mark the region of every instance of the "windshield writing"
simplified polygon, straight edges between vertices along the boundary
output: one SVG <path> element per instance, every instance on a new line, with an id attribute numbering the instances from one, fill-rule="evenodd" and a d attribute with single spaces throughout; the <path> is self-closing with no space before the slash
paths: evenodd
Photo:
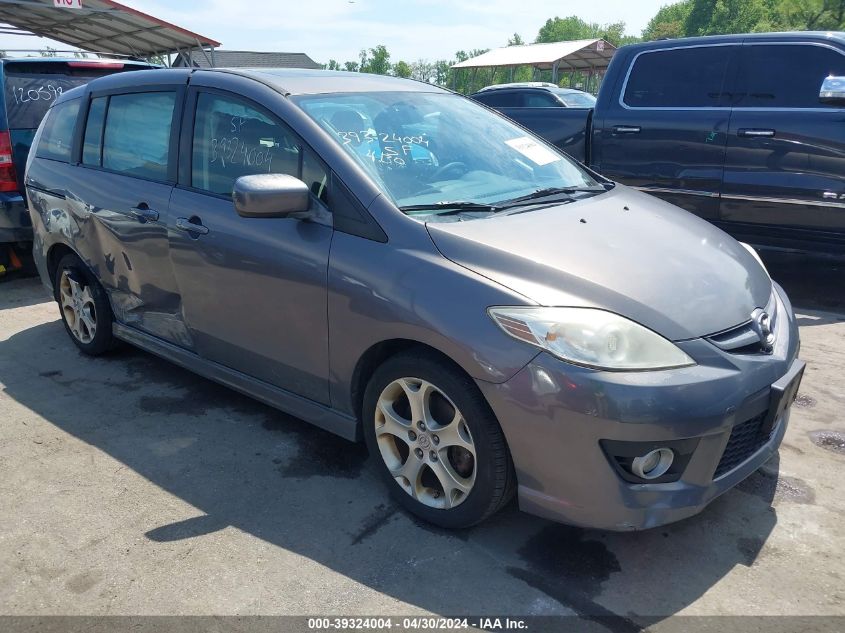
<path id="1" fill-rule="evenodd" d="M 300 96 L 293 98 L 333 139 L 361 164 L 381 189 L 400 207 L 418 207 L 459 201 L 463 203 L 494 204 L 549 188 L 592 188 L 599 185 L 583 168 L 550 145 L 468 99 L 453 94 L 386 92 Z"/>

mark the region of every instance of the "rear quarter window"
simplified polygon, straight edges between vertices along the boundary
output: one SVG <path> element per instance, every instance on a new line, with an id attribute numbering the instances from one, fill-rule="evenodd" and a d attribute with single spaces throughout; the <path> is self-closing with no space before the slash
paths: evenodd
<path id="1" fill-rule="evenodd" d="M 49 111 L 36 151 L 36 157 L 69 162 L 75 124 L 80 105 L 80 99 L 74 99 L 58 104 Z"/>

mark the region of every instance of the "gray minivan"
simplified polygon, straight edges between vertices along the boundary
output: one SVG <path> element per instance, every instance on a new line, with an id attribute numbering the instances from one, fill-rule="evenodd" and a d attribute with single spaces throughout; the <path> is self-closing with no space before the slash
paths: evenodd
<path id="1" fill-rule="evenodd" d="M 439 526 L 460 527 L 480 522 L 517 495 L 521 509 L 566 523 L 617 530 L 645 529 L 692 515 L 757 469 L 779 449 L 804 367 L 793 308 L 754 252 L 711 225 L 667 203 L 604 179 L 513 123 L 469 99 L 431 85 L 395 78 L 321 71 L 172 69 L 111 76 L 61 95 L 38 130 L 25 177 L 35 236 L 35 259 L 44 283 L 54 294 L 70 337 L 85 354 L 104 354 L 120 339 L 352 440 L 364 439 L 388 487 L 404 507 Z"/>

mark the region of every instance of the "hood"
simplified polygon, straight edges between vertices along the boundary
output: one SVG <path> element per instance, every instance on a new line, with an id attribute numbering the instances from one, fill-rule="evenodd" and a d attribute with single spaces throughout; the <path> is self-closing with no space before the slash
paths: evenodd
<path id="1" fill-rule="evenodd" d="M 580 201 L 561 204 L 517 214 L 462 222 L 430 223 L 426 225 L 437 248 L 446 258 L 513 290 L 539 305 L 597 307 L 625 316 L 674 341 L 699 337 L 721 331 L 748 321 L 754 309 L 767 306 L 772 289 L 771 280 L 764 268 L 740 243 L 712 225 L 694 215 L 654 197 L 617 185 L 612 191 Z"/>

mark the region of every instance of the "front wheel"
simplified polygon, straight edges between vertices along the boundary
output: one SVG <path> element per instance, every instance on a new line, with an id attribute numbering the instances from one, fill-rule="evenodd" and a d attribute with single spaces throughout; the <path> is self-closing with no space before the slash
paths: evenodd
<path id="1" fill-rule="evenodd" d="M 378 462 L 377 467 L 397 501 L 411 512 L 432 523 L 447 528 L 467 527 L 482 521 L 505 505 L 513 495 L 514 483 L 513 466 L 503 434 L 489 406 L 472 380 L 453 366 L 431 354 L 423 351 L 404 353 L 391 358 L 375 371 L 365 393 L 363 412 L 364 434 L 370 453 Z"/>

